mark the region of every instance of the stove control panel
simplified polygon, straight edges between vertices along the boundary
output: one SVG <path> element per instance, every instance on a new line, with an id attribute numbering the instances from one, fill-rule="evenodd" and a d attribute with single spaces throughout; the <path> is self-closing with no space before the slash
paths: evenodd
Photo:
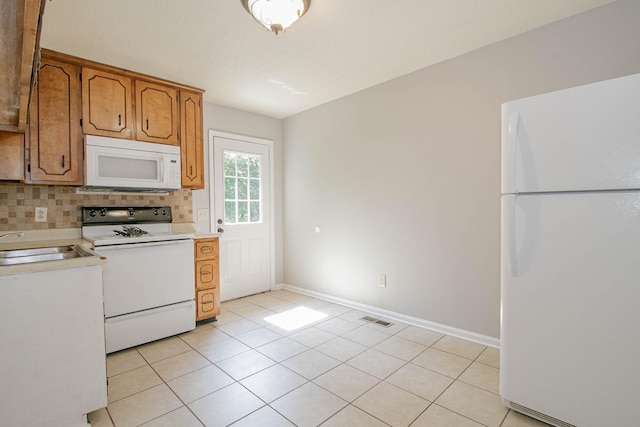
<path id="1" fill-rule="evenodd" d="M 172 220 L 171 207 L 166 206 L 164 207 L 82 207 L 82 221 L 83 225 L 111 224 L 119 224 L 134 223 L 138 224 L 147 223 L 170 223 Z"/>

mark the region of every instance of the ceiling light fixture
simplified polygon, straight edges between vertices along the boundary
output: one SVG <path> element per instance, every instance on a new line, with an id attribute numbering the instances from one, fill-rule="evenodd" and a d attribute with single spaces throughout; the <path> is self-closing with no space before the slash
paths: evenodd
<path id="1" fill-rule="evenodd" d="M 259 23 L 276 34 L 285 31 L 307 12 L 310 6 L 311 0 L 241 0 L 244 7 Z"/>

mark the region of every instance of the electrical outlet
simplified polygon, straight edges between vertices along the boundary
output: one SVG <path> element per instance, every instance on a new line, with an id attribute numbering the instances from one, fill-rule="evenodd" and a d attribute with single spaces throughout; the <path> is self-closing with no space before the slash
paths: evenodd
<path id="1" fill-rule="evenodd" d="M 47 214 L 48 208 L 42 207 L 36 207 L 35 210 L 35 222 L 47 222 Z"/>
<path id="2" fill-rule="evenodd" d="M 200 208 L 202 209 L 197 209 L 197 219 L 200 220 L 207 220 L 209 217 L 209 210 L 205 208 Z"/>
<path id="3" fill-rule="evenodd" d="M 378 286 L 381 287 L 385 288 L 386 286 L 386 275 L 384 274 L 380 274 L 379 277 L 379 281 Z"/>

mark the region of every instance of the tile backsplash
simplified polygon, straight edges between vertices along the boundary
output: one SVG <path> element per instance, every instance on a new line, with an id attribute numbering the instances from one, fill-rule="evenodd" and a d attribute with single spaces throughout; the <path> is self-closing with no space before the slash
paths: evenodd
<path id="1" fill-rule="evenodd" d="M 171 206 L 174 223 L 191 223 L 193 218 L 191 189 L 183 189 L 163 195 L 146 194 L 142 195 L 126 195 L 76 194 L 76 187 L 0 183 L 0 231 L 29 230 L 60 228 L 78 228 L 82 226 L 81 219 L 81 208 L 85 206 Z M 35 207 L 43 207 L 48 208 L 47 222 L 34 222 L 34 216 Z"/>

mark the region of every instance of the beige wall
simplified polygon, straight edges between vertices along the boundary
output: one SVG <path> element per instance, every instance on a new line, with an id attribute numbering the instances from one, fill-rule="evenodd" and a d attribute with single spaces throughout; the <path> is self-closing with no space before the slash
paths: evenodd
<path id="1" fill-rule="evenodd" d="M 284 156 L 284 281 L 292 285 L 492 337 L 499 337 L 500 106 L 505 101 L 595 81 L 640 72 L 640 1 L 622 0 L 413 73 L 283 120 Z M 377 287 L 379 273 L 387 274 L 387 288 Z"/>
<path id="2" fill-rule="evenodd" d="M 275 183 L 274 194 L 275 199 L 274 203 L 275 209 L 274 219 L 275 223 L 275 274 L 276 284 L 281 283 L 283 279 L 283 254 L 282 237 L 283 233 L 282 212 L 282 143 L 281 120 L 271 118 L 226 107 L 211 103 L 204 103 L 203 115 L 205 148 L 205 176 L 206 188 L 202 190 L 196 190 L 192 191 L 193 203 L 193 216 L 198 230 L 204 232 L 210 232 L 209 220 L 197 221 L 197 209 L 202 208 L 209 208 L 211 187 L 209 171 L 209 131 L 213 130 L 235 134 L 272 140 L 274 144 L 274 179 Z M 209 211 L 211 218 L 215 212 Z"/>

